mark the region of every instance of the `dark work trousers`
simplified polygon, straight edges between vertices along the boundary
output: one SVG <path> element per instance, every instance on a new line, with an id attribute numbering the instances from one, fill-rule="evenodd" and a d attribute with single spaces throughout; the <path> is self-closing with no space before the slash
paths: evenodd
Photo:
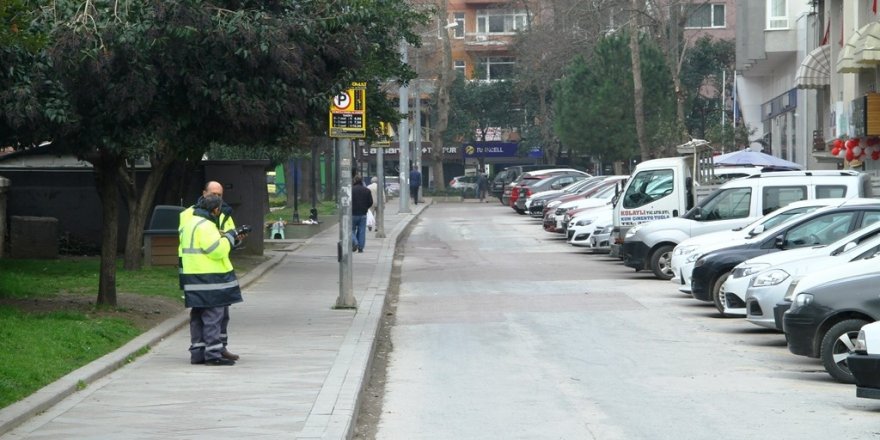
<path id="1" fill-rule="evenodd" d="M 221 339 L 221 326 L 225 315 L 223 306 L 216 307 L 200 308 L 195 307 L 191 309 L 190 318 L 191 345 L 190 349 L 191 357 L 191 362 L 197 363 L 207 360 L 217 359 L 221 357 L 224 345 Z"/>
<path id="2" fill-rule="evenodd" d="M 229 310 L 229 306 L 225 306 L 224 311 L 223 318 L 221 322 L 220 333 L 220 338 L 222 342 L 224 349 L 228 344 L 228 333 L 227 331 L 230 318 Z"/>
<path id="3" fill-rule="evenodd" d="M 420 187 L 421 186 L 410 186 L 410 193 L 412 197 L 414 204 L 418 204 L 418 195 Z"/>

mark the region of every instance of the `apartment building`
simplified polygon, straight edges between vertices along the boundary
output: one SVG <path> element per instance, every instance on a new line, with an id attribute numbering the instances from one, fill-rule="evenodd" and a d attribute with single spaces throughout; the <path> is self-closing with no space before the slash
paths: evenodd
<path id="1" fill-rule="evenodd" d="M 753 147 L 762 146 L 771 153 L 811 168 L 854 168 L 880 175 L 880 95 L 876 94 L 880 61 L 880 17 L 877 12 L 877 2 L 870 0 L 815 0 L 808 2 L 785 0 L 769 0 L 764 3 L 739 0 L 737 39 L 738 98 L 744 121 L 755 130 Z"/>

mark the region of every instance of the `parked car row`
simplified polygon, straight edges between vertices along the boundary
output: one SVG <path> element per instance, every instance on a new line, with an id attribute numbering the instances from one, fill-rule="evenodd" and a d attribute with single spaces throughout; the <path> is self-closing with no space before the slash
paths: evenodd
<path id="1" fill-rule="evenodd" d="M 620 247 L 619 256 L 624 264 L 637 270 L 651 270 L 659 280 L 672 280 L 682 292 L 700 301 L 712 303 L 722 317 L 738 317 L 758 326 L 783 332 L 790 353 L 820 359 L 827 372 L 838 381 L 857 384 L 859 397 L 880 398 L 880 324 L 870 324 L 880 320 L 880 210 L 880 199 L 871 198 L 870 176 L 850 171 L 792 171 L 768 173 L 748 170 L 745 177 L 731 179 L 712 190 L 680 216 L 646 221 L 630 226 Z M 670 188 L 676 186 L 673 175 L 645 178 L 635 173 L 631 176 L 586 177 L 562 190 L 528 195 L 518 212 L 541 217 L 544 231 L 565 235 L 569 244 L 603 253 L 610 252 L 615 239 L 616 211 L 628 201 L 631 213 L 642 200 L 659 200 L 674 193 Z"/>

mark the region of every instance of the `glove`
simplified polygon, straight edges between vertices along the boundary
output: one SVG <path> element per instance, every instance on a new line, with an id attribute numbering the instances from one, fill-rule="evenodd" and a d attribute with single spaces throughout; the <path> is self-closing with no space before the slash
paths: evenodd
<path id="1" fill-rule="evenodd" d="M 237 244 L 236 235 L 236 231 L 234 230 L 229 230 L 224 233 L 224 236 L 229 240 L 230 244 L 233 249 Z"/>

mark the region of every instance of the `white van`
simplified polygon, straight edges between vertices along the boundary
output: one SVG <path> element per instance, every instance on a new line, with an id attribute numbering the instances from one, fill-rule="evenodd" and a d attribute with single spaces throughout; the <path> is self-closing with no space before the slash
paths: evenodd
<path id="1" fill-rule="evenodd" d="M 703 199 L 683 216 L 644 223 L 631 227 L 626 233 L 620 253 L 626 266 L 640 270 L 651 269 L 659 279 L 671 279 L 674 274 L 669 263 L 674 246 L 688 238 L 712 232 L 732 229 L 747 225 L 760 217 L 796 201 L 813 199 L 871 197 L 870 175 L 852 171 L 817 170 L 813 171 L 796 171 L 768 172 L 729 181 Z"/>
<path id="2" fill-rule="evenodd" d="M 619 256 L 619 250 L 626 232 L 630 227 L 650 221 L 681 216 L 695 205 L 700 195 L 718 187 L 717 180 L 724 180 L 724 175 L 731 174 L 739 177 L 760 173 L 760 169 L 752 167 L 730 168 L 715 168 L 710 158 L 696 161 L 694 155 L 649 160 L 638 164 L 622 193 L 615 203 L 614 210 L 611 250 L 611 256 Z"/>

